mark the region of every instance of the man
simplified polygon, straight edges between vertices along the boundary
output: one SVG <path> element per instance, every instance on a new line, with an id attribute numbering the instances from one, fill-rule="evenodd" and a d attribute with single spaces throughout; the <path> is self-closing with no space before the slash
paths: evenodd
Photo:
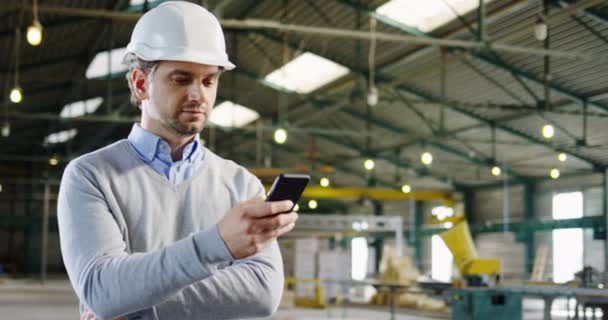
<path id="1" fill-rule="evenodd" d="M 198 136 L 207 121 L 215 100 L 220 72 L 234 68 L 226 55 L 224 37 L 218 20 L 205 9 L 192 3 L 177 1 L 162 4 L 141 17 L 134 29 L 125 59 L 130 68 L 127 77 L 133 101 L 142 111 L 141 123 L 134 125 L 128 138 L 73 160 L 64 171 L 58 202 L 58 215 L 62 254 L 72 284 L 80 300 L 80 312 L 84 319 L 224 319 L 266 316 L 276 311 L 283 287 L 283 269 L 276 238 L 292 229 L 297 218 L 296 213 L 278 214 L 291 209 L 291 201 L 265 202 L 261 182 L 243 168 L 214 154 L 200 143 Z"/>

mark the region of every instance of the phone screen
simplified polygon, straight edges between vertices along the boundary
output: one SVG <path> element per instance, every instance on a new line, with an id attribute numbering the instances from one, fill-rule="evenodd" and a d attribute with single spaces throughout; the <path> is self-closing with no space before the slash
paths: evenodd
<path id="1" fill-rule="evenodd" d="M 291 200 L 295 205 L 298 201 L 307 185 L 310 180 L 310 176 L 303 174 L 281 174 L 274 180 L 267 197 L 266 201 L 272 201 Z M 289 211 L 293 210 L 293 207 L 289 210 Z"/>

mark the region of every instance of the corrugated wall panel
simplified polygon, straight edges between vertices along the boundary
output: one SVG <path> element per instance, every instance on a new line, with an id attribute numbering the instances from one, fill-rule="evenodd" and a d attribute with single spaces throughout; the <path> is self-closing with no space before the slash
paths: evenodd
<path id="1" fill-rule="evenodd" d="M 605 266 L 604 261 L 604 240 L 593 240 L 593 230 L 585 230 L 584 235 L 584 266 L 590 266 L 600 271 L 604 270 Z M 603 196 L 603 187 L 592 187 L 584 190 L 584 214 L 587 216 L 596 216 L 602 214 Z"/>
<path id="2" fill-rule="evenodd" d="M 516 242 L 514 233 L 509 232 L 507 233 L 493 233 L 481 234 L 476 237 L 475 242 L 480 258 L 500 258 L 501 262 L 501 268 L 504 279 L 511 279 L 516 278 L 520 279 L 526 276 L 525 267 L 525 248 L 523 244 Z"/>
<path id="3" fill-rule="evenodd" d="M 506 279 L 518 277 L 523 277 L 525 274 L 525 249 L 523 244 L 516 242 L 513 233 L 490 233 L 486 234 L 480 234 L 476 237 L 475 241 L 480 257 L 485 258 L 500 258 L 503 275 Z M 494 222 L 499 222 L 503 220 L 505 189 L 501 188 L 478 192 L 475 197 L 474 208 L 474 218 L 477 223 Z M 509 221 L 522 221 L 524 213 L 524 188 L 520 186 L 508 188 L 508 217 Z"/>
<path id="4" fill-rule="evenodd" d="M 504 189 L 500 188 L 477 192 L 474 205 L 474 218 L 478 223 L 491 222 L 500 222 L 503 218 L 503 200 L 505 196 Z M 520 186 L 508 188 L 509 207 L 508 205 L 508 216 L 510 221 L 519 221 L 523 219 L 524 206 L 523 203 L 523 195 L 524 189 Z"/>

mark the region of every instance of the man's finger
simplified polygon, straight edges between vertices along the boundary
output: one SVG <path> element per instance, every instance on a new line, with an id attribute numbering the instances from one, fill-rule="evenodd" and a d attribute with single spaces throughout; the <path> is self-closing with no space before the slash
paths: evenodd
<path id="1" fill-rule="evenodd" d="M 281 236 L 291 231 L 295 226 L 295 222 L 286 225 L 278 229 L 273 230 L 265 232 L 262 236 L 262 239 L 266 242 Z"/>
<path id="2" fill-rule="evenodd" d="M 268 201 L 252 202 L 247 204 L 243 206 L 246 215 L 252 218 L 260 218 L 290 211 L 293 207 L 293 203 L 289 200 L 285 200 L 281 201 L 277 201 L 267 202 Z"/>
<path id="3" fill-rule="evenodd" d="M 265 198 L 261 196 L 257 196 L 242 202 L 241 205 L 245 206 L 256 203 L 261 202 L 265 200 Z"/>
<path id="4" fill-rule="evenodd" d="M 297 213 L 293 212 L 281 214 L 256 219 L 252 221 L 252 225 L 253 231 L 258 231 L 265 232 L 279 229 L 296 221 L 298 217 Z"/>
<path id="5" fill-rule="evenodd" d="M 96 318 L 96 317 L 90 310 L 86 309 L 85 312 L 82 317 L 81 320 L 95 320 Z"/>

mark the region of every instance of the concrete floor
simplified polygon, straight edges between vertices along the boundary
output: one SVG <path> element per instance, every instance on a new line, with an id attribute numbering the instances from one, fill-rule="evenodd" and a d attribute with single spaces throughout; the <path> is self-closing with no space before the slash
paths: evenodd
<path id="1" fill-rule="evenodd" d="M 37 320 L 41 319 L 52 320 L 78 319 L 78 301 L 67 279 L 55 279 L 47 281 L 45 285 L 33 280 L 22 280 L 0 279 L 0 318 L 15 320 Z M 264 320 L 318 320 L 322 319 L 333 320 L 341 319 L 356 320 L 365 320 L 370 319 L 379 320 L 390 319 L 390 314 L 380 308 L 371 309 L 355 308 L 331 308 L 323 310 L 317 310 L 297 308 L 280 310 L 272 317 Z M 525 312 L 524 319 L 529 320 L 542 319 L 542 304 L 532 303 L 524 303 Z M 418 315 L 408 315 L 401 313 L 396 316 L 395 320 L 426 320 L 437 319 Z M 565 319 L 566 317 L 555 314 L 553 319 Z"/>
<path id="2" fill-rule="evenodd" d="M 44 286 L 34 280 L 22 280 L 2 279 L 0 283 L 0 318 L 15 320 L 55 320 L 78 319 L 78 301 L 68 281 L 64 279 L 54 279 L 47 281 Z M 356 308 L 333 308 L 322 310 L 316 310 L 297 308 L 280 310 L 272 317 L 263 320 L 295 320 L 346 319 L 350 320 L 385 319 L 390 319 L 389 313 L 379 310 L 371 310 Z M 417 320 L 432 319 L 422 317 L 401 315 L 397 315 L 396 320 Z"/>
<path id="3" fill-rule="evenodd" d="M 53 320 L 78 319 L 78 301 L 69 284 L 66 280 L 52 280 L 43 286 L 34 281 L 28 280 L 4 280 L 0 285 L 0 314 L 2 319 L 27 320 L 40 320 L 38 319 Z"/>

